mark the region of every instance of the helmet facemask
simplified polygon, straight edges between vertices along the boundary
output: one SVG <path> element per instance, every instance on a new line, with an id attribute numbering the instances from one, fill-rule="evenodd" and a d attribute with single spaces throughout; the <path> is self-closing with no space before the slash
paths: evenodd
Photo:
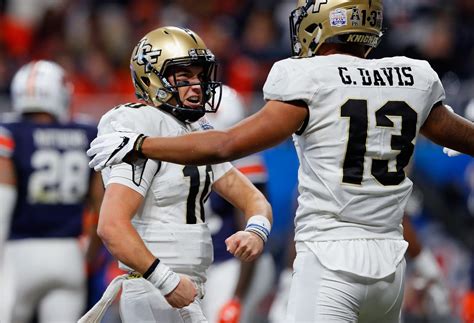
<path id="1" fill-rule="evenodd" d="M 292 56 L 296 56 L 296 57 L 301 55 L 303 50 L 303 46 L 298 37 L 298 32 L 300 28 L 302 20 L 308 16 L 308 8 L 312 5 L 311 1 L 307 1 L 305 5 L 297 8 L 290 13 L 289 21 L 290 29 L 291 46 L 292 52 Z"/>
<path id="2" fill-rule="evenodd" d="M 221 87 L 221 83 L 216 81 L 217 71 L 217 66 L 215 62 L 202 57 L 191 58 L 185 57 L 167 60 L 164 64 L 162 74 L 166 78 L 166 93 L 171 94 L 171 98 L 164 102 L 161 107 L 170 112 L 182 121 L 188 122 L 192 122 L 196 121 L 207 113 L 216 113 L 220 102 L 220 91 L 215 91 Z M 196 85 L 200 86 L 200 99 L 198 107 L 189 107 L 185 105 L 179 93 L 179 88 L 194 86 Z M 202 67 L 200 79 L 198 82 L 181 81 L 176 79 L 176 72 L 182 67 L 195 66 Z M 160 91 L 158 91 L 157 95 L 160 95 Z"/>

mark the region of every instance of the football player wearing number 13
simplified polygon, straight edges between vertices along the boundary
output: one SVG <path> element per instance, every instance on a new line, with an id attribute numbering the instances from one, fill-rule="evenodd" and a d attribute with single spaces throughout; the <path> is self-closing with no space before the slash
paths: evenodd
<path id="1" fill-rule="evenodd" d="M 381 36 L 383 11 L 382 0 L 306 0 L 300 0 L 290 16 L 290 22 L 293 57 L 275 63 L 263 88 L 266 103 L 260 111 L 227 130 L 196 133 L 174 138 L 153 137 L 148 138 L 126 131 L 99 137 L 93 142 L 89 154 L 96 155 L 90 165 L 98 169 L 120 162 L 124 157 L 139 156 L 176 163 L 200 165 L 235 159 L 275 145 L 293 135 L 300 162 L 298 207 L 295 220 L 296 255 L 286 322 L 399 322 L 403 295 L 406 243 L 403 239 L 402 217 L 412 186 L 404 171 L 412 155 L 418 134 L 421 133 L 436 143 L 474 156 L 474 127 L 472 123 L 448 111 L 443 104 L 445 94 L 439 78 L 426 61 L 397 57 L 370 60 L 366 58 L 370 50 L 377 46 Z"/>
<path id="2" fill-rule="evenodd" d="M 246 229 L 233 234 L 226 240 L 227 250 L 243 261 L 253 261 L 262 251 L 270 229 L 272 219 L 270 206 L 262 193 L 241 173 L 229 163 L 199 166 L 184 166 L 161 161 L 146 160 L 133 166 L 125 163 L 105 168 L 102 173 L 106 191 L 99 218 L 98 233 L 111 253 L 120 261 L 120 267 L 132 273 L 128 276 L 121 276 L 110 284 L 102 299 L 83 318 L 80 322 L 98 322 L 103 311 L 121 285 L 122 291 L 120 302 L 121 317 L 126 322 L 207 322 L 201 307 L 207 270 L 213 259 L 213 249 L 210 231 L 205 221 L 204 204 L 212 189 L 244 213 L 247 222 Z M 174 136 L 212 128 L 203 115 L 207 112 L 215 112 L 219 105 L 221 83 L 215 81 L 216 67 L 215 57 L 197 34 L 188 29 L 173 27 L 162 27 L 149 32 L 137 44 L 131 56 L 131 67 L 132 77 L 137 97 L 149 104 L 133 103 L 120 105 L 105 114 L 100 120 L 98 128 L 101 135 L 114 132 L 114 124 L 118 123 L 135 131 L 157 136 Z"/>

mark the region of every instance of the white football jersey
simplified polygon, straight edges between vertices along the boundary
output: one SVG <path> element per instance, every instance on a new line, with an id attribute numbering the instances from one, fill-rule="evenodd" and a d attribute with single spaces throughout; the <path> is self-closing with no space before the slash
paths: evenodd
<path id="1" fill-rule="evenodd" d="M 287 101 L 302 100 L 309 106 L 309 117 L 298 133 L 293 136 L 300 163 L 299 172 L 299 206 L 295 217 L 296 240 L 315 241 L 374 238 L 403 239 L 401 223 L 406 203 L 411 191 L 412 183 L 406 176 L 404 169 L 410 161 L 418 133 L 434 105 L 444 99 L 445 95 L 439 78 L 426 61 L 415 60 L 404 57 L 398 57 L 370 60 L 340 54 L 298 59 L 287 59 L 277 62 L 273 67 L 264 86 L 264 99 L 269 100 Z"/>
<path id="2" fill-rule="evenodd" d="M 132 167 L 131 165 L 124 163 L 104 169 L 102 174 L 105 185 L 112 183 L 117 183 L 125 185 L 141 194 L 144 198 L 142 205 L 132 220 L 132 223 L 152 253 L 177 272 L 191 275 L 205 281 L 204 272 L 212 261 L 212 243 L 210 233 L 205 223 L 204 204 L 211 190 L 213 182 L 217 180 L 233 167 L 230 163 L 202 166 L 185 166 L 171 163 L 152 160 L 147 160 L 145 165 Z M 101 118 L 98 128 L 99 135 L 114 132 L 112 122 L 117 121 L 124 127 L 136 132 L 151 136 L 179 136 L 190 132 L 210 129 L 204 118 L 192 124 L 185 124 L 178 121 L 172 116 L 157 108 L 139 103 L 128 103 L 117 107 L 109 111 Z"/>

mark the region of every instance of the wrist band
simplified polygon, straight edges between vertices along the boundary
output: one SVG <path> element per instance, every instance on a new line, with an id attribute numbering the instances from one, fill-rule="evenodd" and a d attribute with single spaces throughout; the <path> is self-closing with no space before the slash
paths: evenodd
<path id="1" fill-rule="evenodd" d="M 173 272 L 170 268 L 163 263 L 159 262 L 155 269 L 148 278 L 148 282 L 149 281 L 160 291 L 162 295 L 166 296 L 170 293 L 176 288 L 180 281 L 180 277 L 177 273 Z"/>
<path id="2" fill-rule="evenodd" d="M 142 152 L 142 146 L 144 141 L 148 136 L 141 134 L 137 139 L 135 142 L 133 150 L 134 150 L 139 158 L 145 159 L 146 157 Z"/>
<path id="3" fill-rule="evenodd" d="M 143 278 L 147 279 L 153 272 L 156 268 L 160 262 L 161 261 L 157 258 L 156 258 L 147 270 L 142 276 Z"/>
<path id="4" fill-rule="evenodd" d="M 249 218 L 246 226 L 245 231 L 254 233 L 262 239 L 265 244 L 267 240 L 271 230 L 271 225 L 269 220 L 265 216 L 259 215 L 254 215 Z"/>

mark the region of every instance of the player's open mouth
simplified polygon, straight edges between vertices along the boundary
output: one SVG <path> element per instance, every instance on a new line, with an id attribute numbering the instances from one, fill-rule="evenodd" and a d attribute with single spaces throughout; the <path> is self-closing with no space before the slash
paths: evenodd
<path id="1" fill-rule="evenodd" d="M 192 96 L 188 98 L 187 98 L 185 102 L 185 105 L 191 108 L 196 108 L 201 106 L 201 101 L 199 97 L 200 96 Z"/>

